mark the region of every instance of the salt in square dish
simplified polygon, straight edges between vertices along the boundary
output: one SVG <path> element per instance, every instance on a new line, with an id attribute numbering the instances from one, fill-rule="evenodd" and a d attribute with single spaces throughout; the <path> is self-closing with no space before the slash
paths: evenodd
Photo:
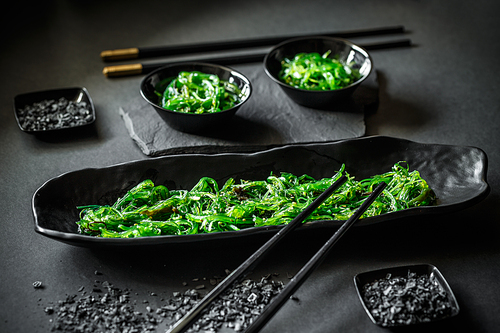
<path id="1" fill-rule="evenodd" d="M 386 268 L 357 274 L 354 278 L 354 282 L 358 296 L 367 314 L 373 323 L 384 328 L 406 326 L 418 324 L 429 323 L 456 316 L 459 312 L 459 305 L 449 285 L 442 274 L 435 266 L 428 264 L 421 264 Z"/>
<path id="2" fill-rule="evenodd" d="M 14 97 L 14 108 L 16 120 L 20 129 L 24 132 L 32 134 L 52 132 L 90 125 L 95 121 L 96 117 L 94 104 L 86 88 L 82 87 L 73 87 L 32 92 L 20 94 Z"/>

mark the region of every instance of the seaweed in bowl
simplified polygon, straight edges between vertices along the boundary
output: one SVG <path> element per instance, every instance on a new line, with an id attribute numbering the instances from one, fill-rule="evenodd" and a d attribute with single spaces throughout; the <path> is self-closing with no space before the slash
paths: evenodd
<path id="1" fill-rule="evenodd" d="M 284 58 L 282 61 L 282 68 L 278 76 L 281 81 L 295 88 L 314 91 L 324 91 L 342 89 L 354 83 L 362 77 L 358 69 L 354 68 L 348 63 L 342 63 L 338 58 L 338 54 L 335 58 L 330 58 L 331 50 L 329 50 L 324 53 L 312 52 L 309 53 L 303 52 L 297 54 L 291 58 Z"/>
<path id="2" fill-rule="evenodd" d="M 213 64 L 193 62 L 184 62 L 160 68 L 146 76 L 141 83 L 140 92 L 145 101 L 150 104 L 169 126 L 180 131 L 190 133 L 200 133 L 213 130 L 226 124 L 238 110 L 251 96 L 252 87 L 249 79 L 239 72 L 227 67 Z"/>
<path id="3" fill-rule="evenodd" d="M 286 95 L 299 105 L 317 109 L 333 109 L 336 104 L 346 102 L 363 81 L 369 76 L 373 68 L 372 56 L 363 48 L 345 39 L 319 36 L 317 37 L 304 37 L 287 40 L 271 49 L 264 59 L 264 69 L 269 78 L 274 82 L 284 91 Z"/>
<path id="4" fill-rule="evenodd" d="M 159 97 L 159 104 L 166 109 L 178 112 L 198 114 L 220 112 L 233 107 L 241 101 L 242 92 L 237 85 L 226 80 L 222 80 L 215 74 L 209 74 L 198 71 L 182 71 L 175 77 L 167 78 L 159 83 L 156 87 L 156 92 Z"/>

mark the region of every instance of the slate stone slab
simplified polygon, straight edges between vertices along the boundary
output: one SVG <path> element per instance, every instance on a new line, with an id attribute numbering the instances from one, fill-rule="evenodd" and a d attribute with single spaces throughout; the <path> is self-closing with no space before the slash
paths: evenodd
<path id="1" fill-rule="evenodd" d="M 229 124 L 223 129 L 205 136 L 180 132 L 169 127 L 149 104 L 138 96 L 135 103 L 121 107 L 119 111 L 131 137 L 145 155 L 153 157 L 172 154 L 193 153 L 249 152 L 286 144 L 332 141 L 360 137 L 365 134 L 364 113 L 375 111 L 378 105 L 378 87 L 377 74 L 375 70 L 356 91 L 350 100 L 328 111 L 312 109 L 298 105 L 288 98 L 266 75 L 261 65 L 252 64 L 233 67 L 249 77 L 253 87 L 253 92 L 249 101 L 241 107 Z"/>

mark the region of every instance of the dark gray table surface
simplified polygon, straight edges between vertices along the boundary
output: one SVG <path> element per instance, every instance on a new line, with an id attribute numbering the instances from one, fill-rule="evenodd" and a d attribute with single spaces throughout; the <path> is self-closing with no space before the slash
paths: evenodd
<path id="1" fill-rule="evenodd" d="M 194 286 L 193 278 L 202 279 L 224 274 L 225 269 L 234 269 L 265 241 L 266 237 L 192 245 L 187 244 L 137 252 L 94 250 L 70 246 L 34 233 L 31 198 L 35 190 L 47 180 L 66 172 L 148 158 L 130 137 L 119 111 L 120 107 L 137 100 L 141 76 L 107 80 L 102 73 L 104 65 L 99 56 L 103 49 L 216 41 L 255 37 L 302 34 L 397 25 L 404 25 L 408 31 L 403 37 L 412 39 L 415 47 L 372 51 L 380 88 L 378 110 L 365 116 L 366 135 L 386 135 L 420 142 L 473 146 L 484 149 L 489 159 L 488 178 L 492 191 L 485 200 L 468 209 L 443 216 L 409 218 L 384 225 L 354 229 L 347 233 L 322 264 L 296 293 L 298 300 L 287 302 L 262 332 L 380 332 L 385 331 L 370 322 L 357 298 L 352 277 L 361 272 L 384 267 L 418 263 L 432 263 L 441 270 L 457 296 L 462 312 L 455 318 L 427 328 L 431 331 L 461 329 L 471 332 L 496 332 L 500 326 L 500 226 L 500 168 L 500 120 L 499 3 L 492 1 L 307 1 L 187 1 L 43 1 L 29 5 L 11 4 L 5 8 L 2 26 L 0 117 L 0 173 L 2 177 L 0 194 L 0 332 L 47 332 L 51 329 L 50 317 L 44 311 L 45 307 L 78 292 L 80 285 L 91 289 L 96 280 L 106 280 L 119 287 L 132 289 L 131 299 L 141 303 L 146 297 L 154 307 L 159 301 L 149 296 L 151 292 L 166 295 Z M 72 86 L 84 86 L 89 90 L 97 109 L 97 120 L 91 131 L 60 139 L 35 137 L 19 131 L 13 114 L 13 97 L 19 93 Z M 329 235 L 319 230 L 294 235 L 260 265 L 255 274 L 277 273 L 284 282 L 302 266 Z M 398 35 L 355 40 L 361 42 L 396 39 Z M 41 280 L 45 288 L 35 289 L 31 284 Z"/>

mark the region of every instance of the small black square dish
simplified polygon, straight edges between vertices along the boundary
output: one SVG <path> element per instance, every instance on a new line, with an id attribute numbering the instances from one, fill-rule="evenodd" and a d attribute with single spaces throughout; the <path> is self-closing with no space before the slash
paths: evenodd
<path id="1" fill-rule="evenodd" d="M 74 87 L 33 92 L 16 95 L 14 101 L 14 107 L 15 115 L 19 128 L 24 132 L 33 134 L 64 130 L 89 125 L 95 121 L 95 109 L 91 98 L 86 88 L 80 87 Z"/>
<path id="2" fill-rule="evenodd" d="M 384 327 L 396 327 L 433 322 L 452 317 L 459 313 L 459 305 L 450 287 L 444 277 L 435 266 L 428 264 L 413 265 L 394 267 L 371 271 L 358 274 L 354 277 L 354 283 L 360 300 L 366 312 L 374 324 Z"/>

